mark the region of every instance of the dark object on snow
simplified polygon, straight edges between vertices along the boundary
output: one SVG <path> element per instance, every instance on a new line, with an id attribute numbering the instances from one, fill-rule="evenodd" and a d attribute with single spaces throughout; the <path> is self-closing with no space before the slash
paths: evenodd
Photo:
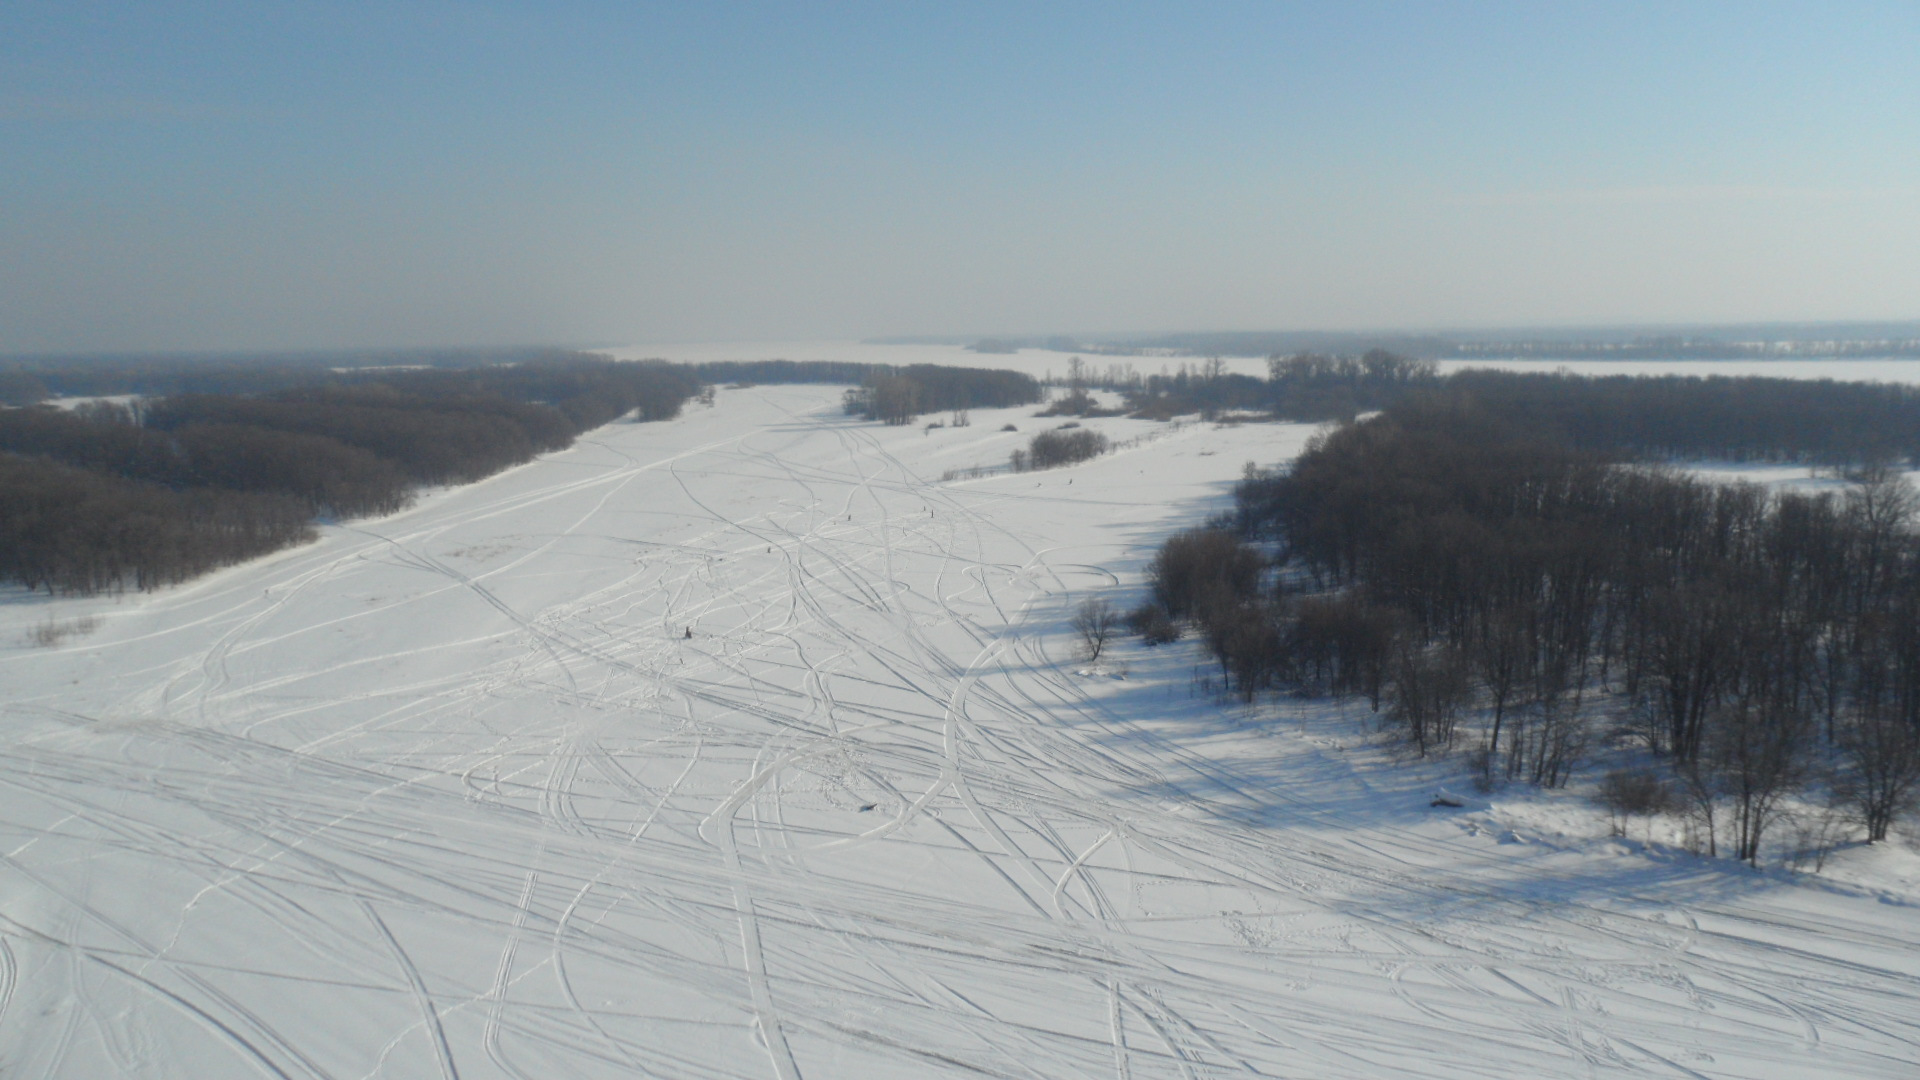
<path id="1" fill-rule="evenodd" d="M 872 803 L 861 805 L 860 812 L 868 812 L 874 810 L 878 804 Z"/>
<path id="2" fill-rule="evenodd" d="M 1150 601 L 1133 610 L 1127 617 L 1128 629 L 1142 637 L 1145 645 L 1152 646 L 1178 641 L 1182 633 L 1179 624 L 1171 619 L 1160 604 Z"/>
<path id="3" fill-rule="evenodd" d="M 1464 803 L 1445 795 L 1436 795 L 1430 803 L 1430 807 L 1463 808 Z"/>
<path id="4" fill-rule="evenodd" d="M 693 636 L 690 625 L 685 628 L 684 639 L 691 639 Z"/>

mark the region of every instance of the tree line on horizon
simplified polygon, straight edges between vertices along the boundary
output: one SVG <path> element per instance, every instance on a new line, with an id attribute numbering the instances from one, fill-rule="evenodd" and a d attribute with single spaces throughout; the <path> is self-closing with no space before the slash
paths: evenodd
<path id="1" fill-rule="evenodd" d="M 458 370 L 585 360 L 594 354 L 551 347 L 380 349 L 245 353 L 173 353 L 0 357 L 0 405 L 29 405 L 53 398 L 128 396 L 151 397 L 191 393 L 256 395 L 303 386 L 350 383 L 387 378 L 399 373 L 428 370 Z"/>
<path id="2" fill-rule="evenodd" d="M 1594 328 L 1553 337 L 1517 337 L 1505 332 L 1438 333 L 1329 331 L 1260 331 L 1188 332 L 1090 339 L 1065 335 L 1000 336 L 973 340 L 964 347 L 976 352 L 1011 353 L 1026 349 L 1116 357 L 1262 357 L 1310 352 L 1357 354 L 1376 349 L 1437 360 L 1507 359 L 1572 360 L 1676 360 L 1906 358 L 1920 356 L 1920 321 L 1834 323 Z M 870 338 L 877 344 L 947 344 L 967 340 L 936 337 Z"/>

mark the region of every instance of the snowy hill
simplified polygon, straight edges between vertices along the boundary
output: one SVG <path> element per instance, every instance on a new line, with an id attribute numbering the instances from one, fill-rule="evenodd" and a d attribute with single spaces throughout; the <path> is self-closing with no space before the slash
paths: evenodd
<path id="1" fill-rule="evenodd" d="M 1337 709 L 1241 712 L 1194 691 L 1208 670 L 1191 647 L 1122 645 L 1096 669 L 1078 661 L 1066 619 L 1087 595 L 1126 600 L 1154 543 L 1224 505 L 1244 462 L 1287 458 L 1312 429 L 1089 421 L 1131 447 L 1073 468 L 943 484 L 944 471 L 998 461 L 1046 425 L 1025 410 L 973 410 L 970 428 L 886 428 L 841 416 L 838 387 L 728 389 L 676 421 L 603 427 L 570 449 L 383 519 L 327 528 L 320 542 L 153 596 L 57 602 L 12 593 L 0 610 L 0 1075 L 26 1077 L 1218 1077 L 1911 1077 L 1920 1072 L 1920 904 L 1907 851 L 1884 850 L 1871 887 L 1796 879 L 1617 842 L 1540 842 L 1496 806 L 1430 807 L 1439 772 L 1400 765 Z"/>

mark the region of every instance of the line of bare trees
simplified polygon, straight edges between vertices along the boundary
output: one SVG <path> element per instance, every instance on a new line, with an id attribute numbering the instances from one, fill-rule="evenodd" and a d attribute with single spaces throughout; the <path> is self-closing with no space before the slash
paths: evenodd
<path id="1" fill-rule="evenodd" d="M 1110 386 L 1125 392 L 1130 415 L 1160 419 L 1197 412 L 1207 419 L 1224 411 L 1252 412 L 1295 421 L 1349 420 L 1358 414 L 1432 398 L 1470 397 L 1481 409 L 1542 438 L 1589 450 L 1659 457 L 1679 456 L 1846 465 L 1889 460 L 1920 462 L 1920 386 L 1746 376 L 1606 376 L 1466 370 L 1443 376 L 1435 363 L 1375 350 L 1354 357 L 1304 353 L 1269 357 L 1267 380 L 1230 373 L 1217 359 Z M 1078 400 L 1092 407 L 1083 391 Z"/>
<path id="2" fill-rule="evenodd" d="M 1008 370 L 964 368 L 932 365 L 913 365 L 904 367 L 861 367 L 858 386 L 848 390 L 844 398 L 845 412 L 894 425 L 907 425 L 924 413 L 957 412 L 975 408 L 1000 408 L 1037 402 L 1042 394 L 1038 382 L 1029 376 Z M 805 365 L 794 365 L 799 374 L 806 374 Z M 830 371 L 847 365 L 829 365 Z"/>
<path id="3" fill-rule="evenodd" d="M 1900 474 L 1883 467 L 1858 470 L 1844 491 L 1807 494 L 1711 483 L 1645 465 L 1624 464 L 1533 433 L 1469 402 L 1409 404 L 1317 439 L 1286 473 L 1252 473 L 1240 484 L 1235 518 L 1169 539 L 1153 563 L 1153 598 L 1132 620 L 1150 639 L 1165 640 L 1190 625 L 1201 633 L 1231 686 L 1250 699 L 1268 687 L 1367 696 L 1422 754 L 1455 746 L 1469 720 L 1480 721 L 1474 747 L 1489 775 L 1560 786 L 1601 735 L 1595 716 L 1610 714 L 1672 767 L 1660 783 L 1691 808 L 1710 852 L 1725 838 L 1736 856 L 1753 861 L 1783 799 L 1812 785 L 1842 801 L 1876 841 L 1920 791 L 1920 541 L 1912 531 L 1920 502 Z"/>
<path id="4" fill-rule="evenodd" d="M 1484 409 L 1545 438 L 1583 449 L 1665 458 L 1682 457 L 1852 465 L 1889 460 L 1920 462 L 1920 386 L 1745 376 L 1590 376 L 1469 370 L 1449 375 L 1436 388 L 1449 395 L 1465 395 Z"/>

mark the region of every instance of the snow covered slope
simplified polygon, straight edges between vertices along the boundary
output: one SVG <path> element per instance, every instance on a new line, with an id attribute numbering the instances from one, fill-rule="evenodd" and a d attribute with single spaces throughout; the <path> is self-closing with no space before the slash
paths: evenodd
<path id="1" fill-rule="evenodd" d="M 1078 662 L 1064 626 L 1072 604 L 1097 593 L 1123 601 L 1153 543 L 1220 507 L 1244 460 L 1275 461 L 1296 452 L 1309 429 L 1095 422 L 1140 445 L 1067 470 L 941 484 L 943 470 L 998 460 L 1047 422 L 980 409 L 964 429 L 883 428 L 838 416 L 836 387 L 733 390 L 673 423 L 605 427 L 569 450 L 382 520 L 329 529 L 319 543 L 152 597 L 58 602 L 12 595 L 0 620 L 0 1074 L 9 1077 L 1171 1077 L 1910 1077 L 1920 1074 L 1920 907 L 1612 845 L 1560 848 L 1470 828 L 1429 805 L 1417 773 L 1353 752 L 1332 727 L 1255 725 L 1192 694 L 1194 652 L 1125 645 L 1098 670 Z"/>

